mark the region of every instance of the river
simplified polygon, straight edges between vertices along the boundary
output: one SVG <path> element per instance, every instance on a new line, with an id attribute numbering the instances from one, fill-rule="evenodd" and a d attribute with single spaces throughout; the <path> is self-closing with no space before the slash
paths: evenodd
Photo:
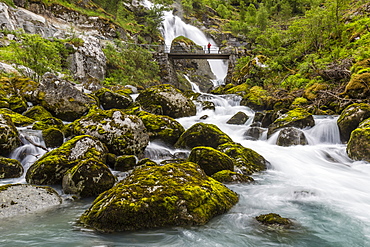
<path id="1" fill-rule="evenodd" d="M 188 227 L 177 227 L 134 232 L 110 234 L 102 234 L 80 227 L 76 222 L 79 217 L 91 204 L 92 199 L 72 200 L 69 195 L 63 195 L 64 201 L 61 206 L 45 212 L 2 220 L 0 227 L 0 246 L 163 246 L 192 246 L 203 247 L 228 246 L 232 247 L 247 246 L 328 246 L 339 247 L 368 246 L 370 242 L 370 198 L 367 191 L 370 186 L 370 164 L 365 162 L 354 162 L 347 157 L 344 144 L 339 144 L 339 135 L 336 123 L 336 117 L 328 116 L 315 116 L 316 126 L 304 131 L 309 141 L 309 145 L 301 146 L 282 147 L 275 144 L 274 136 L 267 140 L 264 136 L 258 141 L 247 140 L 243 134 L 249 128 L 254 112 L 248 108 L 239 105 L 239 98 L 235 96 L 218 96 L 206 95 L 202 98 L 216 103 L 216 111 L 198 109 L 197 116 L 177 119 L 186 129 L 200 121 L 200 116 L 209 115 L 203 122 L 216 124 L 235 141 L 258 152 L 266 158 L 271 164 L 267 171 L 252 175 L 256 182 L 252 184 L 236 184 L 227 186 L 239 194 L 240 200 L 229 212 L 213 219 L 206 226 Z M 291 229 L 279 230 L 264 227 L 255 220 L 255 216 L 269 212 L 277 213 L 294 221 L 295 227 Z M 150 142 L 147 154 L 150 158 L 162 157 L 160 153 L 173 153 L 177 151 Z M 225 122 L 238 111 L 244 111 L 251 119 L 244 125 L 230 125 Z M 19 179 L 0 180 L 0 184 L 25 182 L 23 177 Z M 31 159 L 23 157 L 23 163 L 32 163 Z M 30 147 L 22 147 L 32 151 Z M 60 188 L 55 188 L 61 193 Z"/>

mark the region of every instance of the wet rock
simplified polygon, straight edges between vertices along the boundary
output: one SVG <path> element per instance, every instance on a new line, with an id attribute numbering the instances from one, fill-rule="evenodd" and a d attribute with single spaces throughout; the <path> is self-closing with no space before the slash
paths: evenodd
<path id="1" fill-rule="evenodd" d="M 1 78 L 0 79 L 0 100 L 2 107 L 4 107 L 8 108 L 13 111 L 19 113 L 21 113 L 27 109 L 27 106 L 26 101 L 18 91 L 15 87 L 14 82 L 16 80 L 5 77 Z M 0 4 L 0 8 L 1 10 L 1 6 Z"/>
<path id="2" fill-rule="evenodd" d="M 105 110 L 114 109 L 112 108 L 119 109 L 125 109 L 132 105 L 133 101 L 131 97 L 129 95 L 117 93 L 105 88 L 103 88 L 94 93 L 99 99 L 100 103 Z"/>
<path id="3" fill-rule="evenodd" d="M 239 112 L 237 113 L 230 119 L 226 122 L 227 124 L 242 125 L 250 118 L 243 112 Z"/>
<path id="4" fill-rule="evenodd" d="M 42 130 L 42 134 L 45 144 L 46 147 L 50 148 L 54 148 L 58 147 L 62 145 L 64 141 L 64 135 L 62 131 L 56 128 L 50 128 Z"/>
<path id="5" fill-rule="evenodd" d="M 273 123 L 276 119 L 276 115 L 274 111 L 264 111 L 262 112 L 256 112 L 252 123 L 251 126 L 254 127 L 261 127 L 266 128 Z"/>
<path id="6" fill-rule="evenodd" d="M 114 170 L 123 172 L 128 171 L 132 169 L 136 166 L 137 161 L 137 157 L 133 155 L 124 155 L 117 157 L 116 161 L 114 165 Z"/>
<path id="7" fill-rule="evenodd" d="M 228 170 L 223 170 L 213 174 L 211 177 L 216 180 L 222 183 L 228 184 L 231 183 L 250 183 L 254 181 L 254 180 L 252 177 L 232 171 Z"/>
<path id="8" fill-rule="evenodd" d="M 160 115 L 156 115 L 142 111 L 135 114 L 142 120 L 142 121 L 146 128 L 149 135 L 151 141 L 159 140 L 167 144 L 173 145 L 179 138 L 184 131 L 185 131 L 183 127 L 179 122 L 172 118 L 168 116 Z"/>
<path id="9" fill-rule="evenodd" d="M 220 145 L 227 142 L 231 142 L 232 140 L 229 136 L 220 130 L 216 125 L 210 124 L 201 123 L 197 123 L 192 126 L 182 134 L 177 142 L 176 141 L 175 147 L 182 148 L 187 148 L 191 149 L 198 146 L 206 146 L 216 148 Z"/>
<path id="10" fill-rule="evenodd" d="M 234 162 L 235 166 L 239 168 L 245 174 L 249 175 L 266 169 L 269 162 L 262 156 L 256 152 L 251 149 L 243 147 L 240 143 L 229 142 L 218 146 L 217 149 L 229 156 Z"/>
<path id="11" fill-rule="evenodd" d="M 96 196 L 105 191 L 113 187 L 116 180 L 114 176 L 106 165 L 99 161 L 93 158 L 84 160 L 79 163 L 67 171 L 64 175 L 62 183 L 62 187 L 64 192 L 68 194 L 76 194 L 82 197 L 87 197 Z"/>
<path id="12" fill-rule="evenodd" d="M 116 155 L 131 154 L 135 155 L 142 154 L 149 142 L 149 135 L 141 119 L 134 115 L 127 115 L 122 111 L 117 109 L 107 110 L 101 110 L 97 109 L 92 111 L 87 115 L 77 120 L 71 124 L 71 128 L 76 135 L 85 135 L 85 134 L 93 136 L 97 138 L 107 146 L 110 152 L 116 154 Z"/>
<path id="13" fill-rule="evenodd" d="M 150 110 L 156 105 L 161 107 L 162 111 L 162 115 L 166 115 L 175 118 L 194 116 L 196 113 L 196 107 L 192 101 L 184 96 L 180 91 L 171 85 L 167 84 L 163 84 L 158 86 L 154 86 L 147 89 L 140 93 L 136 100 L 136 101 L 140 103 L 144 110 L 148 111 L 154 114 L 158 114 Z"/>
<path id="14" fill-rule="evenodd" d="M 50 73 L 46 73 L 43 77 L 41 82 L 36 90 L 32 94 L 32 98 L 30 95 L 30 101 L 36 105 L 38 104 L 42 106 L 54 116 L 65 121 L 73 121 L 79 118 L 85 114 L 89 111 L 90 107 L 98 103 L 90 97 L 78 90 L 71 82 L 61 79 L 54 75 Z"/>
<path id="15" fill-rule="evenodd" d="M 353 104 L 344 109 L 341 114 L 337 121 L 340 133 L 341 141 L 345 143 L 349 140 L 352 131 L 356 129 L 362 121 L 370 117 L 370 104 L 362 103 L 358 104 Z"/>
<path id="16" fill-rule="evenodd" d="M 290 228 L 293 224 L 293 223 L 290 219 L 281 217 L 279 214 L 274 213 L 270 213 L 268 214 L 263 214 L 256 217 L 256 220 L 263 224 L 264 225 L 273 227 L 284 228 Z"/>
<path id="17" fill-rule="evenodd" d="M 370 162 L 370 118 L 367 119 L 360 123 L 359 127 L 352 131 L 351 134 L 347 147 L 347 153 L 350 158 L 354 160 L 364 160 L 368 162 Z"/>
<path id="18" fill-rule="evenodd" d="M 308 143 L 306 138 L 303 132 L 302 131 L 292 127 L 288 127 L 281 130 L 278 136 L 277 142 L 276 144 L 280 146 L 286 146 L 284 147 L 295 145 L 307 145 Z"/>
<path id="19" fill-rule="evenodd" d="M 34 122 L 35 122 L 35 120 L 22 115 L 11 110 L 9 109 L 4 108 L 0 109 L 0 114 L 5 115 L 6 115 L 11 118 L 12 121 L 16 127 L 22 127 L 30 125 Z"/>
<path id="20" fill-rule="evenodd" d="M 16 148 L 20 145 L 19 133 L 18 132 L 10 117 L 6 115 L 0 114 L 0 155 L 3 156 L 7 156 Z"/>
<path id="21" fill-rule="evenodd" d="M 365 73 L 357 74 L 353 76 L 346 86 L 344 91 L 343 94 L 355 99 L 369 99 L 370 97 L 370 74 L 369 72 Z"/>
<path id="22" fill-rule="evenodd" d="M 64 133 L 68 130 L 65 129 L 68 128 L 64 125 L 63 121 L 57 118 L 53 117 L 48 117 L 50 118 L 44 118 L 41 120 L 34 123 L 32 127 L 33 130 L 45 130 L 50 128 L 54 128 L 58 129 Z"/>
<path id="23" fill-rule="evenodd" d="M 213 102 L 209 101 L 201 101 L 202 106 L 202 110 L 215 110 L 215 104 Z"/>
<path id="24" fill-rule="evenodd" d="M 51 118 L 53 117 L 51 113 L 49 112 L 43 107 L 39 105 L 35 106 L 34 106 L 26 110 L 23 114 L 24 116 L 28 117 L 37 121 L 40 121 L 44 119 Z"/>
<path id="25" fill-rule="evenodd" d="M 103 193 L 94 201 L 92 206 L 80 217 L 80 221 L 88 227 L 104 232 L 125 231 L 164 227 L 179 226 L 204 225 L 213 217 L 227 212 L 238 200 L 237 194 L 215 180 L 207 176 L 198 165 L 190 162 L 179 164 L 169 164 L 161 166 L 147 166 L 134 170 L 130 176 L 120 182 L 111 189 Z"/>
<path id="26" fill-rule="evenodd" d="M 213 148 L 209 147 L 197 147 L 193 148 L 189 156 L 188 161 L 198 164 L 205 172 L 208 176 L 212 176 L 215 173 L 224 170 L 228 170 L 233 171 L 234 169 L 234 164 L 232 159 L 225 154 Z"/>
<path id="27" fill-rule="evenodd" d="M 269 126 L 268 133 L 268 137 L 269 137 L 278 130 L 283 128 L 290 127 L 300 128 L 313 127 L 315 124 L 313 116 L 306 110 L 302 108 L 296 108 L 296 109 L 287 112 L 287 113 L 283 114 L 274 121 L 273 124 Z"/>
<path id="28" fill-rule="evenodd" d="M 31 165 L 26 174 L 26 182 L 33 184 L 44 185 L 61 184 L 65 172 L 76 165 L 83 160 L 94 158 L 104 163 L 106 154 L 108 151 L 105 145 L 96 138 L 88 135 L 84 135 L 80 136 L 77 136 L 66 142 L 61 146 L 45 154 L 33 164 Z"/>
<path id="29" fill-rule="evenodd" d="M 62 199 L 55 190 L 50 187 L 45 187 L 23 184 L 13 184 L 7 185 L 0 186 L 0 218 L 4 218 L 11 217 L 33 213 L 43 211 L 48 209 L 52 209 L 62 203 Z"/>
<path id="30" fill-rule="evenodd" d="M 244 134 L 244 137 L 249 140 L 259 140 L 265 130 L 259 127 L 253 127 L 249 128 Z"/>
<path id="31" fill-rule="evenodd" d="M 2 157 L 0 157 L 0 179 L 11 178 L 16 178 L 21 177 L 24 171 L 23 167 L 19 161 L 18 160 Z"/>

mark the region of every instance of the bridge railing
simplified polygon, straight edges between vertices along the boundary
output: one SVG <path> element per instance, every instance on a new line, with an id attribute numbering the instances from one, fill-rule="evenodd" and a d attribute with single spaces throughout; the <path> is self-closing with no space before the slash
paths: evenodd
<path id="1" fill-rule="evenodd" d="M 186 46 L 186 49 L 180 46 L 162 45 L 144 44 L 128 43 L 124 42 L 124 43 L 127 48 L 140 47 L 145 49 L 149 51 L 150 52 L 154 52 L 173 53 L 177 53 L 198 54 L 221 54 L 226 53 L 220 50 L 221 47 L 213 46 L 211 46 L 208 50 L 207 45 L 201 46 L 196 45 L 192 46 Z"/>

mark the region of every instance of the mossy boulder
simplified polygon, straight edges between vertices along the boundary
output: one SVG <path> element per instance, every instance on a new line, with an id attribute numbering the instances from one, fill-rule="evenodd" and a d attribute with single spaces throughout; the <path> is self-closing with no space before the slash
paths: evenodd
<path id="1" fill-rule="evenodd" d="M 23 115 L 32 119 L 37 120 L 35 121 L 40 121 L 44 119 L 51 118 L 53 117 L 52 114 L 43 107 L 39 105 L 36 105 L 26 110 L 22 115 Z"/>
<path id="2" fill-rule="evenodd" d="M 204 146 L 216 148 L 220 145 L 229 142 L 231 142 L 232 140 L 228 135 L 220 130 L 216 125 L 203 123 L 196 123 L 188 129 L 182 134 L 177 142 L 176 141 L 175 147 L 180 148 L 186 148 L 191 149 L 198 146 Z"/>
<path id="3" fill-rule="evenodd" d="M 243 112 L 239 111 L 226 122 L 228 124 L 241 125 L 245 124 L 245 123 L 249 118 L 247 114 Z"/>
<path id="4" fill-rule="evenodd" d="M 101 105 L 105 110 L 114 109 L 125 109 L 132 105 L 133 101 L 131 97 L 127 94 L 114 92 L 106 88 L 101 88 L 101 89 L 97 91 L 94 93 L 99 99 L 99 101 Z"/>
<path id="5" fill-rule="evenodd" d="M 222 170 L 228 170 L 233 171 L 234 169 L 234 164 L 232 159 L 225 154 L 213 148 L 209 147 L 205 147 L 199 146 L 201 147 L 197 147 L 193 148 L 189 156 L 188 161 L 198 164 L 205 172 L 208 176 L 212 176 L 213 174 Z"/>
<path id="6" fill-rule="evenodd" d="M 22 127 L 30 125 L 35 122 L 35 120 L 22 115 L 22 114 L 17 113 L 9 109 L 3 108 L 0 109 L 0 114 L 9 116 L 16 127 Z"/>
<path id="7" fill-rule="evenodd" d="M 64 175 L 62 182 L 62 187 L 64 192 L 68 194 L 76 194 L 82 197 L 89 197 L 96 196 L 105 191 L 113 187 L 116 181 L 116 179 L 110 170 L 105 164 L 100 161 L 93 158 L 83 160 L 73 167 L 67 171 Z"/>
<path id="8" fill-rule="evenodd" d="M 370 117 L 370 104 L 362 103 L 357 103 L 349 106 L 343 110 L 340 116 L 337 121 L 340 133 L 341 141 L 345 143 L 349 140 L 352 131 L 356 129 L 362 121 Z"/>
<path id="9" fill-rule="evenodd" d="M 50 148 L 54 148 L 58 147 L 62 145 L 64 141 L 64 135 L 62 131 L 56 128 L 50 128 L 42 130 L 42 134 L 45 144 L 46 147 Z"/>
<path id="10" fill-rule="evenodd" d="M 21 177 L 24 171 L 23 167 L 19 161 L 15 159 L 6 158 L 4 157 L 0 157 L 0 179 L 11 178 L 16 178 Z"/>
<path id="11" fill-rule="evenodd" d="M 161 166 L 145 166 L 134 170 L 130 176 L 120 182 L 111 189 L 98 196 L 91 207 L 80 217 L 80 221 L 86 226 L 104 232 L 125 231 L 164 227 L 179 226 L 204 225 L 213 217 L 227 212 L 232 206 L 238 202 L 238 198 L 237 194 L 215 180 L 207 176 L 199 166 L 190 162 L 179 164 L 168 164 Z"/>
<path id="12" fill-rule="evenodd" d="M 257 221 L 258 221 L 264 225 L 273 227 L 284 228 L 290 228 L 293 224 L 293 223 L 290 219 L 281 217 L 279 214 L 274 213 L 271 213 L 267 214 L 263 214 L 256 217 L 255 217 Z"/>
<path id="13" fill-rule="evenodd" d="M 286 147 L 294 145 L 306 145 L 309 143 L 308 142 L 303 131 L 300 130 L 292 127 L 289 127 L 282 129 L 279 133 L 276 144 L 280 146 L 284 146 Z"/>
<path id="14" fill-rule="evenodd" d="M 244 174 L 243 174 L 228 170 L 223 170 L 213 174 L 211 177 L 216 180 L 220 182 L 225 184 L 234 183 L 249 183 L 254 182 L 254 179 L 251 177 Z"/>
<path id="15" fill-rule="evenodd" d="M 43 77 L 41 82 L 37 88 L 37 89 L 33 91 L 29 97 L 31 102 L 37 105 L 41 105 L 54 116 L 64 121 L 73 121 L 79 118 L 87 113 L 92 106 L 97 105 L 97 102 L 92 98 L 83 93 L 74 86 L 71 82 L 61 79 L 54 75 L 50 73 L 46 73 Z"/>
<path id="16" fill-rule="evenodd" d="M 83 160 L 91 158 L 101 161 L 104 163 L 106 154 L 108 151 L 105 145 L 96 138 L 88 135 L 80 135 L 82 136 L 77 136 L 66 142 L 61 146 L 43 155 L 41 158 L 31 165 L 26 174 L 26 181 L 31 184 L 46 185 L 61 184 L 65 172 L 76 165 Z"/>
<path id="17" fill-rule="evenodd" d="M 64 133 L 66 132 L 66 128 L 67 128 L 64 124 L 62 120 L 55 117 L 49 117 L 45 118 L 41 119 L 43 120 L 38 121 L 33 124 L 32 129 L 37 130 L 43 130 L 51 128 L 55 128 L 60 130 Z"/>
<path id="18" fill-rule="evenodd" d="M 20 142 L 18 130 L 16 128 L 10 117 L 7 115 L 0 114 L 0 156 L 7 156 L 16 148 L 21 144 Z"/>
<path id="19" fill-rule="evenodd" d="M 267 166 L 269 163 L 265 158 L 253 150 L 242 146 L 241 144 L 232 142 L 228 142 L 217 147 L 217 149 L 229 156 L 233 160 L 235 165 L 245 174 L 249 175 L 260 171 L 266 170 Z"/>
<path id="20" fill-rule="evenodd" d="M 290 109 L 301 108 L 306 106 L 310 103 L 309 102 L 306 98 L 302 97 L 297 97 L 297 99 L 296 97 L 290 106 Z"/>
<path id="21" fill-rule="evenodd" d="M 134 115 L 127 115 L 122 110 L 116 109 L 112 109 L 110 110 L 96 110 L 91 112 L 87 115 L 73 122 L 71 125 L 72 132 L 78 135 L 85 135 L 85 134 L 93 136 L 97 138 L 107 146 L 110 152 L 119 155 L 130 154 L 137 155 L 142 154 L 149 142 L 149 135 L 141 119 Z"/>
<path id="22" fill-rule="evenodd" d="M 280 129 L 288 127 L 303 128 L 312 127 L 316 124 L 315 123 L 314 119 L 311 113 L 310 113 L 306 110 L 302 108 L 296 108 L 296 109 L 288 111 L 289 112 L 283 114 L 279 117 L 269 126 L 268 133 L 268 137 Z"/>
<path id="23" fill-rule="evenodd" d="M 351 79 L 346 86 L 344 91 L 343 94 L 350 97 L 350 98 L 359 99 L 369 99 L 370 97 L 370 72 L 366 72 L 366 73 L 357 74 L 353 75 Z"/>
<path id="24" fill-rule="evenodd" d="M 260 111 L 265 110 L 267 109 L 268 101 L 267 102 L 269 93 L 261 87 L 257 86 L 253 86 L 255 87 L 250 88 L 248 93 L 244 95 L 242 101 L 241 99 L 240 105 L 247 106 L 256 111 Z"/>
<path id="25" fill-rule="evenodd" d="M 160 115 L 156 115 L 143 111 L 136 113 L 136 114 L 142 121 L 146 128 L 150 138 L 150 140 L 159 140 L 167 144 L 173 145 L 179 138 L 184 131 L 185 131 L 183 127 L 179 122 L 172 118 L 168 116 Z"/>
<path id="26" fill-rule="evenodd" d="M 59 195 L 53 188 L 44 186 L 37 186 L 25 184 L 9 184 L 0 186 L 0 218 L 6 218 L 23 215 L 29 214 L 46 210 L 54 208 L 62 203 L 62 199 Z"/>
<path id="27" fill-rule="evenodd" d="M 173 86 L 168 84 L 163 84 L 161 85 L 155 86 L 148 88 L 139 94 L 136 101 L 140 103 L 143 109 L 150 112 L 155 114 L 156 113 L 149 110 L 155 106 L 160 106 L 162 110 L 163 114 L 175 118 L 194 116 L 196 113 L 196 108 L 195 104 L 177 89 Z"/>
<path id="28" fill-rule="evenodd" d="M 27 109 L 27 105 L 26 101 L 18 91 L 15 87 L 15 85 L 11 82 L 13 81 L 11 78 L 4 77 L 0 78 L 0 101 L 3 102 L 1 106 L 6 107 L 15 112 L 20 113 L 21 113 Z"/>
<path id="29" fill-rule="evenodd" d="M 347 153 L 350 158 L 354 160 L 364 160 L 368 162 L 370 162 L 370 118 L 368 118 L 361 123 L 358 128 L 351 132 L 351 134 L 347 147 Z"/>
<path id="30" fill-rule="evenodd" d="M 304 97 L 309 100 L 313 100 L 317 98 L 317 94 L 321 91 L 326 90 L 328 89 L 328 85 L 325 84 L 315 83 L 314 84 L 305 89 L 303 96 Z"/>
<path id="31" fill-rule="evenodd" d="M 136 166 L 137 162 L 137 157 L 133 155 L 124 155 L 117 157 L 114 166 L 114 170 L 123 172 L 131 170 Z"/>

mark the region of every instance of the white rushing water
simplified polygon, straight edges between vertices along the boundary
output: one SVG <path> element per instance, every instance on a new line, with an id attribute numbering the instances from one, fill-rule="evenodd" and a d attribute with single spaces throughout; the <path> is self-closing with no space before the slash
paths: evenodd
<path id="1" fill-rule="evenodd" d="M 219 96 L 204 94 L 201 99 L 214 102 L 216 106 L 215 111 L 198 109 L 197 116 L 177 119 L 186 129 L 200 121 L 215 124 L 235 141 L 258 152 L 271 163 L 267 171 L 252 175 L 256 183 L 227 185 L 239 194 L 239 202 L 226 214 L 216 217 L 204 226 L 180 227 L 134 232 L 110 234 L 101 234 L 80 229 L 76 224 L 77 219 L 91 203 L 91 199 L 72 201 L 65 201 L 61 207 L 55 211 L 3 220 L 0 225 L 1 237 L 0 246 L 172 246 L 228 246 L 232 247 L 247 246 L 334 246 L 369 246 L 370 242 L 370 164 L 365 162 L 354 162 L 347 157 L 344 144 L 339 144 L 339 136 L 335 117 L 315 117 L 316 126 L 303 131 L 309 140 L 310 145 L 285 147 L 278 146 L 270 140 L 261 140 L 253 141 L 245 139 L 244 134 L 251 124 L 254 112 L 248 108 L 239 105 L 240 98 L 229 96 Z M 294 221 L 296 226 L 292 229 L 280 230 L 268 229 L 258 224 L 254 217 L 266 213 L 277 213 Z M 158 161 L 176 157 L 176 153 L 184 155 L 189 151 L 171 149 L 156 143 L 151 143 L 145 152 L 147 156 Z M 245 125 L 230 125 L 225 122 L 239 111 L 246 113 L 250 118 Z M 204 120 L 199 120 L 204 115 L 209 117 Z M 10 183 L 9 179 L 0 183 Z"/>

